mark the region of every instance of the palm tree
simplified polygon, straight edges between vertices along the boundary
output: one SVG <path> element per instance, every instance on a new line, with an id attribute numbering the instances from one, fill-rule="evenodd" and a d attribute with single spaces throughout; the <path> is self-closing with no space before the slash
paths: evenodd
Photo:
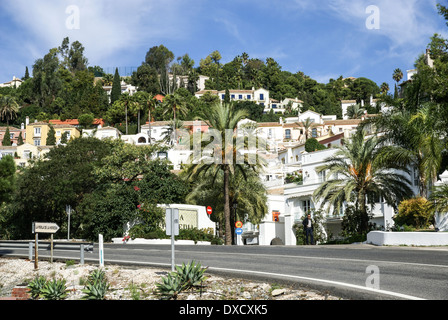
<path id="1" fill-rule="evenodd" d="M 437 119 L 433 115 L 433 108 L 430 104 L 420 108 L 416 115 L 404 110 L 397 110 L 392 113 L 381 115 L 366 121 L 362 126 L 370 126 L 376 128 L 377 134 L 382 134 L 384 143 L 394 146 L 386 146 L 385 151 L 392 150 L 396 158 L 395 160 L 406 166 L 415 168 L 417 170 L 419 179 L 419 192 L 421 197 L 428 197 L 428 187 L 436 181 L 438 172 L 440 168 L 442 161 L 443 142 L 435 128 Z"/>
<path id="2" fill-rule="evenodd" d="M 152 119 L 151 117 L 151 113 L 156 107 L 158 103 L 158 102 L 152 94 L 142 91 L 140 91 L 135 94 L 135 96 L 139 103 L 143 104 L 144 105 L 148 108 L 148 116 L 149 128 L 148 132 L 149 138 L 149 142 L 151 142 L 151 123 Z"/>
<path id="3" fill-rule="evenodd" d="M 390 88 L 388 83 L 384 82 L 381 85 L 381 90 L 382 94 L 387 94 L 387 92 L 388 92 Z"/>
<path id="4" fill-rule="evenodd" d="M 268 210 L 267 205 L 267 201 L 266 190 L 258 175 L 253 171 L 247 169 L 245 177 L 238 172 L 231 180 L 229 190 L 230 203 L 237 203 L 234 214 L 231 214 L 231 226 L 234 226 L 234 222 L 238 221 L 248 221 L 255 225 L 260 223 L 266 215 Z M 223 173 L 221 170 L 216 178 L 209 172 L 204 178 L 196 182 L 186 199 L 187 203 L 196 205 L 213 206 L 213 213 L 212 220 L 225 226 L 223 204 L 224 202 L 222 190 L 223 186 Z"/>
<path id="5" fill-rule="evenodd" d="M 11 120 L 15 117 L 16 117 L 17 113 L 19 110 L 19 106 L 14 97 L 7 95 L 5 95 L 0 97 L 0 118 L 3 120 L 7 119 L 6 120 L 8 127 L 9 125 L 9 120 Z"/>
<path id="6" fill-rule="evenodd" d="M 396 81 L 395 88 L 395 98 L 398 98 L 398 84 L 403 78 L 403 71 L 402 73 L 401 69 L 398 68 L 394 70 L 392 78 Z"/>
<path id="7" fill-rule="evenodd" d="M 169 145 L 173 145 L 176 141 L 176 139 L 177 133 L 175 136 L 175 134 L 179 129 L 183 128 L 183 121 L 177 119 L 175 123 L 174 120 L 170 121 L 170 124 L 169 124 L 167 129 L 162 133 L 163 138 L 162 139 L 163 142 Z"/>
<path id="8" fill-rule="evenodd" d="M 347 109 L 347 117 L 350 119 L 361 119 L 362 117 L 365 113 L 365 109 L 363 108 L 358 104 L 354 105 L 350 105 Z"/>
<path id="9" fill-rule="evenodd" d="M 186 115 L 188 111 L 186 104 L 185 99 L 179 95 L 175 93 L 176 94 L 167 95 L 164 100 L 163 104 L 164 110 L 164 114 L 172 111 L 173 113 L 173 123 L 177 123 L 177 115 L 176 117 L 177 112 L 181 113 L 182 115 Z M 174 131 L 174 138 L 175 144 L 177 139 L 176 135 L 176 131 Z"/>
<path id="10" fill-rule="evenodd" d="M 134 109 L 137 104 L 138 104 L 135 98 L 128 93 L 126 92 L 122 94 L 119 100 L 118 99 L 120 105 L 125 107 L 125 112 L 126 132 L 126 136 L 128 133 L 128 110 L 131 109 L 131 110 Z"/>
<path id="11" fill-rule="evenodd" d="M 396 169 L 409 172 L 405 167 L 394 161 L 392 150 L 385 153 L 381 147 L 382 140 L 374 136 L 366 139 L 364 130 L 359 130 L 353 137 L 337 150 L 335 154 L 326 160 L 326 164 L 316 169 L 317 173 L 324 172 L 332 178 L 322 184 L 314 193 L 316 201 L 322 200 L 323 205 L 328 204 L 335 212 L 339 212 L 344 203 L 354 203 L 356 209 L 361 213 L 361 221 L 360 229 L 363 233 L 368 231 L 368 220 L 367 203 L 374 205 L 378 196 L 382 196 L 388 205 L 395 206 L 402 199 L 412 195 L 409 179 L 403 174 L 397 173 Z"/>
<path id="12" fill-rule="evenodd" d="M 297 124 L 301 127 L 305 128 L 304 129 L 305 139 L 308 140 L 310 130 L 316 125 L 312 122 L 314 121 L 310 118 L 307 118 L 306 120 L 299 122 L 295 123 Z"/>
<path id="13" fill-rule="evenodd" d="M 214 140 L 214 143 L 218 143 L 214 151 L 219 153 L 213 159 L 204 152 L 200 159 L 194 159 L 186 168 L 186 174 L 187 178 L 192 180 L 202 178 L 206 175 L 211 175 L 216 178 L 221 173 L 223 176 L 223 206 L 225 225 L 226 245 L 232 245 L 231 226 L 231 203 L 230 184 L 232 178 L 239 174 L 245 177 L 248 170 L 252 170 L 257 171 L 263 168 L 264 164 L 260 156 L 256 156 L 254 162 L 246 155 L 241 158 L 242 150 L 238 150 L 237 141 L 237 128 L 238 122 L 248 116 L 247 110 L 236 110 L 234 104 L 215 103 L 209 109 L 205 110 L 202 120 L 206 122 L 210 128 L 207 138 L 211 140 L 213 134 L 220 135 L 213 139 L 220 138 L 221 141 Z M 201 151 L 205 151 L 210 145 L 201 144 Z"/>

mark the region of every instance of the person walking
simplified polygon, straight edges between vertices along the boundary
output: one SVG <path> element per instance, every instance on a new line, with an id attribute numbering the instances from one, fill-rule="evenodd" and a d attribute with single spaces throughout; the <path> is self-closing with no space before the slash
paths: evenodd
<path id="1" fill-rule="evenodd" d="M 302 225 L 303 223 L 306 239 L 306 243 L 307 245 L 310 244 L 309 239 L 311 240 L 311 244 L 314 244 L 313 229 L 313 224 L 310 213 L 308 214 L 306 218 L 303 220 Z"/>

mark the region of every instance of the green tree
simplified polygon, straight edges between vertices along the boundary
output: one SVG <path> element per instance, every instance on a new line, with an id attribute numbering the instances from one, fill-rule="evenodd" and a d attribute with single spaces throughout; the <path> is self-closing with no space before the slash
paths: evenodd
<path id="1" fill-rule="evenodd" d="M 51 149 L 46 155 L 46 159 L 38 159 L 31 165 L 25 168 L 17 178 L 17 189 L 11 202 L 5 210 L 6 219 L 5 223 L 7 236 L 14 239 L 24 239 L 32 236 L 30 226 L 33 221 L 49 221 L 57 223 L 61 228 L 60 234 L 67 230 L 67 219 L 65 211 L 66 205 L 71 205 L 76 213 L 78 206 L 86 195 L 94 191 L 100 184 L 94 174 L 94 168 L 100 166 L 104 157 L 112 152 L 111 144 L 107 141 L 89 137 L 75 139 L 63 146 Z M 74 214 L 71 220 L 71 234 L 75 235 L 80 225 L 77 221 L 78 216 Z"/>
<path id="2" fill-rule="evenodd" d="M 259 224 L 268 212 L 266 190 L 258 175 L 254 171 L 248 170 L 245 176 L 238 172 L 235 175 L 231 180 L 229 186 L 229 200 L 231 204 L 237 203 L 236 209 L 232 207 L 231 218 L 231 226 L 234 226 L 236 221 L 241 221 L 250 222 L 255 225 Z M 192 204 L 206 206 L 212 206 L 213 212 L 211 219 L 221 225 L 225 225 L 224 213 L 223 184 L 223 173 L 221 170 L 217 177 L 213 176 L 210 171 L 203 179 L 195 181 L 191 191 L 186 198 L 187 203 Z"/>
<path id="3" fill-rule="evenodd" d="M 9 126 L 8 126 L 5 131 L 4 138 L 3 136 L 2 142 L 2 146 L 11 146 L 11 142 Z"/>
<path id="4" fill-rule="evenodd" d="M 52 146 L 56 145 L 56 133 L 54 127 L 50 125 L 49 131 L 47 135 L 46 144 L 48 146 Z"/>
<path id="5" fill-rule="evenodd" d="M 93 114 L 83 114 L 78 117 L 78 119 L 79 125 L 83 128 L 87 129 L 91 127 L 95 119 Z"/>
<path id="6" fill-rule="evenodd" d="M 168 95 L 165 97 L 162 105 L 164 109 L 164 114 L 172 112 L 173 116 L 173 123 L 177 125 L 177 116 L 179 112 L 181 116 L 185 116 L 188 112 L 188 110 L 186 104 L 185 99 L 179 95 L 180 94 L 174 93 L 176 94 Z M 177 143 L 177 134 L 175 130 L 174 133 L 174 142 Z"/>
<path id="7" fill-rule="evenodd" d="M 398 83 L 402 80 L 403 76 L 403 71 L 402 73 L 401 69 L 398 68 L 394 70 L 392 78 L 396 82 L 395 87 L 395 95 L 394 93 L 395 98 L 398 98 Z"/>
<path id="8" fill-rule="evenodd" d="M 9 125 L 9 121 L 14 119 L 19 111 L 19 106 L 16 100 L 13 96 L 7 95 L 3 95 L 5 96 L 0 96 L 0 117 L 2 120 L 6 120 L 7 125 Z"/>
<path id="9" fill-rule="evenodd" d="M 205 141 L 213 139 L 214 151 L 214 157 L 204 153 L 204 151 L 211 147 L 205 144 L 200 145 L 203 156 L 199 159 L 193 159 L 190 165 L 186 166 L 187 171 L 186 175 L 188 179 L 200 179 L 206 175 L 210 174 L 216 177 L 221 171 L 223 175 L 223 208 L 225 225 L 226 245 L 232 245 L 231 209 L 232 205 L 230 201 L 230 185 L 232 177 L 239 172 L 245 177 L 248 170 L 258 170 L 263 167 L 264 163 L 262 159 L 256 154 L 254 159 L 249 159 L 247 154 L 241 158 L 241 154 L 236 142 L 236 129 L 239 121 L 248 116 L 244 110 L 236 111 L 233 104 L 225 104 L 217 103 L 210 108 L 204 111 L 203 120 L 208 124 L 211 129 L 205 138 Z M 198 148 L 197 141 L 193 141 L 193 144 Z"/>
<path id="10" fill-rule="evenodd" d="M 0 209 L 4 202 L 8 202 L 12 199 L 13 193 L 15 189 L 16 179 L 16 168 L 14 160 L 12 156 L 5 156 L 0 159 Z"/>
<path id="11" fill-rule="evenodd" d="M 314 199 L 328 205 L 338 214 L 344 202 L 355 204 L 355 209 L 361 212 L 361 221 L 360 232 L 367 233 L 369 219 L 368 215 L 367 204 L 374 205 L 378 196 L 382 196 L 388 205 L 395 206 L 402 199 L 411 195 L 410 181 L 405 174 L 397 173 L 396 169 L 408 172 L 407 168 L 394 160 L 393 149 L 389 149 L 386 154 L 381 147 L 381 140 L 374 136 L 366 139 L 364 130 L 359 130 L 350 141 L 345 141 L 344 145 L 338 148 L 334 155 L 326 159 L 326 163 L 315 170 L 319 173 L 324 171 L 326 176 L 331 178 L 323 183 L 314 193 Z"/>
<path id="12" fill-rule="evenodd" d="M 122 93 L 121 90 L 121 79 L 118 70 L 118 68 L 116 68 L 113 80 L 111 92 L 110 97 L 110 104 L 113 105 L 115 101 L 119 100 Z"/>
<path id="13" fill-rule="evenodd" d="M 384 147 L 383 150 L 392 152 L 396 158 L 395 161 L 399 162 L 403 165 L 416 169 L 419 177 L 419 190 L 422 197 L 428 197 L 428 187 L 435 182 L 442 162 L 442 152 L 445 147 L 438 131 L 433 129 L 436 127 L 436 118 L 432 116 L 434 110 L 432 105 L 427 105 L 414 114 L 408 111 L 403 110 L 399 110 L 372 118 L 365 122 L 362 126 L 371 126 L 375 128 L 378 135 L 382 135 L 384 142 L 393 145 Z"/>

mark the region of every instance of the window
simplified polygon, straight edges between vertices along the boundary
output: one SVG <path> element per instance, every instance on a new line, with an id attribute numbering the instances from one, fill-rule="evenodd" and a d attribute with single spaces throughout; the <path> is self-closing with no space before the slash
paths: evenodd
<path id="1" fill-rule="evenodd" d="M 312 130 L 312 136 L 313 138 L 317 138 L 317 130 L 318 129 L 314 128 Z"/>
<path id="2" fill-rule="evenodd" d="M 225 94 L 222 94 L 222 100 L 225 100 Z"/>
<path id="3" fill-rule="evenodd" d="M 35 129 L 34 127 L 34 135 L 36 136 L 40 136 L 41 134 L 41 128 L 40 127 L 36 127 Z"/>
<path id="4" fill-rule="evenodd" d="M 260 99 L 258 100 L 263 101 L 264 101 L 264 94 L 260 94 Z"/>
<path id="5" fill-rule="evenodd" d="M 250 100 L 251 100 L 251 95 L 247 95 L 247 99 Z"/>
<path id="6" fill-rule="evenodd" d="M 302 209 L 304 213 L 308 213 L 311 209 L 311 201 L 309 200 L 306 200 L 302 201 Z"/>
<path id="7" fill-rule="evenodd" d="M 238 97 L 239 100 L 242 100 L 243 99 L 243 95 L 240 94 Z"/>
<path id="8" fill-rule="evenodd" d="M 285 139 L 291 139 L 291 130 L 290 129 L 286 129 L 285 132 Z"/>
<path id="9" fill-rule="evenodd" d="M 272 108 L 275 109 L 277 108 L 277 104 L 272 104 Z"/>
<path id="10" fill-rule="evenodd" d="M 34 142 L 34 146 L 40 146 L 41 144 L 41 140 L 39 139 L 35 139 Z"/>
<path id="11" fill-rule="evenodd" d="M 10 138 L 11 140 L 14 139 L 14 133 L 10 133 Z"/>
<path id="12" fill-rule="evenodd" d="M 326 181 L 326 172 L 324 171 L 322 171 L 318 173 L 319 181 L 321 183 L 322 183 Z"/>
<path id="13" fill-rule="evenodd" d="M 233 93 L 231 96 L 231 99 L 235 99 L 235 95 Z"/>
<path id="14" fill-rule="evenodd" d="M 419 174 L 418 169 L 419 168 L 415 167 L 413 169 L 412 175 L 413 173 L 413 185 L 415 186 L 419 186 Z"/>

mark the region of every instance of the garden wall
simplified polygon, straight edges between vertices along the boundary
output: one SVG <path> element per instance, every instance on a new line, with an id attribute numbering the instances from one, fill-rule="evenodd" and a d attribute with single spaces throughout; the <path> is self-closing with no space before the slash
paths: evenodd
<path id="1" fill-rule="evenodd" d="M 448 246 L 448 232 L 391 232 L 377 231 L 373 231 L 368 233 L 367 238 L 367 243 L 381 246 L 384 245 L 396 245 L 419 246 Z"/>

